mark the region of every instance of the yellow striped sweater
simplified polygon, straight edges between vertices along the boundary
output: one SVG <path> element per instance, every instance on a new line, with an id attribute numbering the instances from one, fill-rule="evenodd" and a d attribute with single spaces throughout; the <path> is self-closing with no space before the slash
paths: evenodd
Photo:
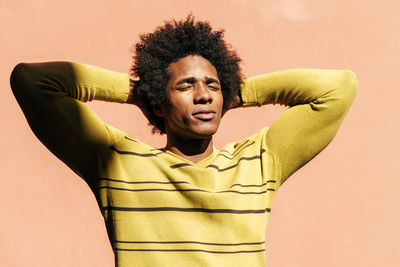
<path id="1" fill-rule="evenodd" d="M 290 175 L 320 152 L 334 137 L 356 94 L 357 80 L 351 71 L 299 69 L 272 73 L 250 78 L 244 81 L 241 91 L 244 106 L 278 103 L 290 106 L 270 127 L 263 128 L 259 133 L 214 151 L 209 157 L 195 164 L 169 151 L 164 152 L 141 142 L 101 121 L 83 102 L 95 99 L 125 103 L 129 92 L 129 75 L 78 63 L 63 62 L 20 64 L 15 67 L 11 76 L 11 87 L 34 133 L 48 148 L 86 181 L 94 192 L 104 216 L 110 239 L 115 253 L 117 266 L 265 266 L 265 230 L 271 208 L 273 197 L 277 189 Z"/>

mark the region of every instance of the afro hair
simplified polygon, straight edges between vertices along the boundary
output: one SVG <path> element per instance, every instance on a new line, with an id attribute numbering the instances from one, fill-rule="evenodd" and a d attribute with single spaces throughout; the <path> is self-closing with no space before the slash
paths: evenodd
<path id="1" fill-rule="evenodd" d="M 152 132 L 162 134 L 166 132 L 163 118 L 156 115 L 153 111 L 153 107 L 163 105 L 166 101 L 166 89 L 167 83 L 170 77 L 167 69 L 170 64 L 190 55 L 199 55 L 210 61 L 212 65 L 216 68 L 223 95 L 224 107 L 227 107 L 238 93 L 243 77 L 240 67 L 241 60 L 234 49 L 223 40 L 224 30 L 214 31 L 211 27 L 209 22 L 201 21 L 195 21 L 191 13 L 185 20 L 177 21 L 167 21 L 164 25 L 157 28 L 154 32 L 140 35 L 140 41 L 134 46 L 134 62 L 131 68 L 131 75 L 137 78 L 134 82 L 134 92 L 142 99 L 144 112 L 153 128 Z"/>

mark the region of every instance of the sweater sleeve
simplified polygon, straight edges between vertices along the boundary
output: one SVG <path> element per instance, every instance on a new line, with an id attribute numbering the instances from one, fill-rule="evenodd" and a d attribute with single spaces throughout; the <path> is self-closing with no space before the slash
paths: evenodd
<path id="1" fill-rule="evenodd" d="M 40 141 L 54 154 L 91 185 L 96 169 L 98 152 L 109 146 L 123 133 L 102 122 L 83 102 L 94 100 L 100 100 L 124 103 L 128 99 L 129 89 L 129 78 L 127 74 L 119 73 L 88 65 L 69 62 L 46 62 L 44 63 L 20 63 L 13 70 L 10 78 L 11 88 L 31 128 Z"/>
<path id="2" fill-rule="evenodd" d="M 355 97 L 358 87 L 358 83 L 354 73 L 346 70 L 293 69 L 285 71 L 276 72 L 253 77 L 246 79 L 242 85 L 241 92 L 243 106 L 258 106 L 266 104 L 280 104 L 290 106 L 274 122 L 267 132 L 265 144 L 278 159 L 280 167 L 280 182 L 283 183 L 288 177 L 314 157 L 327 146 L 334 137 L 340 126 Z"/>

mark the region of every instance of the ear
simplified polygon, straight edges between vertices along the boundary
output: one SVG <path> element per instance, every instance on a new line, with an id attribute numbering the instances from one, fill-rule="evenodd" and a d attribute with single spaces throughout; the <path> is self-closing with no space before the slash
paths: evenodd
<path id="1" fill-rule="evenodd" d="M 157 106 L 153 106 L 153 110 L 154 114 L 160 117 L 164 117 L 165 112 L 164 111 L 164 107 L 160 105 L 155 105 Z"/>

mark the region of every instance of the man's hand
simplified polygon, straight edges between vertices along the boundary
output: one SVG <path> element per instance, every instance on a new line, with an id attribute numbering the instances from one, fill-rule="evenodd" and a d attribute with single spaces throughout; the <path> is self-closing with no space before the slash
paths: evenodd
<path id="1" fill-rule="evenodd" d="M 130 89 L 127 101 L 125 102 L 128 104 L 132 104 L 137 106 L 142 112 L 146 118 L 150 121 L 150 117 L 146 108 L 144 108 L 144 102 L 142 98 L 142 97 L 137 94 L 135 94 L 134 83 L 135 85 L 135 80 L 131 79 L 130 80 Z"/>
<path id="2" fill-rule="evenodd" d="M 240 95 L 240 90 L 237 95 L 234 97 L 229 105 L 223 109 L 223 111 L 222 115 L 223 115 L 229 110 L 235 108 L 241 107 L 242 105 L 242 101 Z"/>
<path id="3" fill-rule="evenodd" d="M 134 87 L 135 81 L 132 79 L 130 79 L 130 89 L 127 101 L 126 102 L 126 103 L 131 104 L 137 105 L 140 109 L 141 108 L 143 103 L 142 103 L 141 99 L 138 95 L 134 93 Z"/>

